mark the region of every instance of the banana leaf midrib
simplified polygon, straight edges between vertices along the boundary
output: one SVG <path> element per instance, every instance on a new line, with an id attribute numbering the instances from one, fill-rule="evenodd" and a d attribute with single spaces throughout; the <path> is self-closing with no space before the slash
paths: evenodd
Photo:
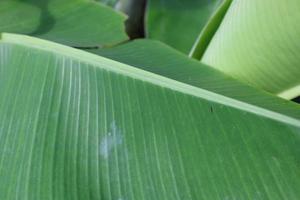
<path id="1" fill-rule="evenodd" d="M 66 46 L 59 44 L 40 39 L 22 35 L 6 33 L 2 33 L 0 36 L 0 43 L 5 43 L 23 46 L 27 46 L 44 51 L 56 53 L 56 55 L 58 51 L 60 55 L 76 59 L 80 58 L 80 61 L 92 64 L 93 66 L 127 76 L 163 87 L 171 89 L 185 94 L 190 95 L 223 105 L 224 105 L 261 116 L 298 127 L 300 127 L 300 120 L 294 118 L 286 115 L 282 114 L 257 106 L 228 97 L 197 87 L 190 85 L 168 78 L 146 71 L 115 61 Z"/>

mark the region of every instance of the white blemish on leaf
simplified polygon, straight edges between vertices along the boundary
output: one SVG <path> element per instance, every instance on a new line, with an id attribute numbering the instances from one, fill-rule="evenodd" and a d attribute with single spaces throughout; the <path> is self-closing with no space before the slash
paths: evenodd
<path id="1" fill-rule="evenodd" d="M 122 144 L 122 137 L 121 132 L 116 125 L 115 121 L 113 121 L 110 126 L 109 132 L 107 134 L 101 141 L 100 146 L 100 155 L 107 159 L 108 157 L 110 152 L 119 145 Z"/>

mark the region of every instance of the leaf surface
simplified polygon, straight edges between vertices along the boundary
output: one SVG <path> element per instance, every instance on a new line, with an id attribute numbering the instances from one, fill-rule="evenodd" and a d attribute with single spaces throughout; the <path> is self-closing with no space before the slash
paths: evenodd
<path id="1" fill-rule="evenodd" d="M 138 200 L 211 199 L 299 199 L 300 173 L 299 151 L 300 139 L 300 120 L 279 113 L 157 75 L 108 59 L 57 44 L 26 36 L 2 34 L 0 45 L 0 91 L 0 199 L 21 199 L 90 200 L 103 199 L 107 200 L 134 199 Z"/>
<path id="2" fill-rule="evenodd" d="M 300 20 L 300 1 L 296 0 L 278 1 L 268 0 L 264 1 L 258 0 L 241 0 L 237 1 L 233 1 L 221 24 L 214 35 L 202 57 L 202 62 L 218 69 L 242 81 L 275 94 L 284 98 L 291 99 L 300 95 L 300 69 L 300 41 L 299 43 L 300 28 L 299 24 Z"/>
<path id="3" fill-rule="evenodd" d="M 126 18 L 124 15 L 115 11 L 111 8 L 100 4 L 91 0 L 27 0 L 23 1 L 11 0 L 7 0 L 3 1 L 0 1 L 0 32 L 6 32 L 26 34 L 57 42 L 71 46 L 82 47 L 89 47 L 111 45 L 122 42 L 128 39 L 128 38 L 125 32 L 124 22 Z"/>
<path id="4" fill-rule="evenodd" d="M 139 39 L 128 43 L 111 48 L 100 49 L 96 50 L 90 50 L 90 52 L 142 69 L 157 74 L 204 89 L 252 104 L 295 117 L 300 119 L 300 106 L 286 100 L 274 97 L 273 95 L 249 86 L 234 79 L 205 64 L 189 58 L 185 55 L 158 41 L 143 39 Z"/>
<path id="5" fill-rule="evenodd" d="M 159 40 L 187 54 L 188 54 L 202 29 L 205 25 L 211 16 L 218 7 L 221 4 L 222 0 L 200 0 L 196 1 L 192 0 L 149 0 L 147 8 L 146 21 L 146 33 L 149 38 Z"/>

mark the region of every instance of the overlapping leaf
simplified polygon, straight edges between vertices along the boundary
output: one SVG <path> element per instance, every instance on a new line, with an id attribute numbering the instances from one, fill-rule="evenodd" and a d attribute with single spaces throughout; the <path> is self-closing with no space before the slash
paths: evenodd
<path id="1" fill-rule="evenodd" d="M 90 50 L 90 52 L 139 68 L 182 82 L 227 96 L 236 99 L 269 109 L 283 114 L 287 114 L 300 119 L 300 106 L 285 100 L 275 98 L 269 94 L 253 88 L 246 85 L 225 75 L 222 73 L 206 65 L 189 58 L 181 53 L 158 41 L 141 39 L 112 48 L 94 50 Z"/>
<path id="2" fill-rule="evenodd" d="M 21 1 L 15 0 L 5 0 L 0 2 L 0 32 L 7 32 L 27 34 L 61 43 L 72 46 L 81 47 L 90 47 L 116 44 L 127 40 L 124 24 L 125 16 L 108 7 L 101 5 L 101 4 L 91 0 L 25 0 Z"/>
<path id="3" fill-rule="evenodd" d="M 160 76 L 123 64 L 88 53 L 26 36 L 3 34 L 0 44 L 0 92 L 0 199 L 17 199 L 94 200 L 98 199 L 115 200 L 135 200 L 230 199 L 298 199 L 300 182 L 299 146 L 300 142 L 300 121 L 286 114 L 282 114 Z"/>
<path id="4" fill-rule="evenodd" d="M 275 0 L 250 0 L 241 0 L 237 1 L 233 1 L 229 9 L 220 26 L 217 30 L 208 47 L 201 57 L 203 62 L 254 86 L 268 91 L 288 99 L 294 98 L 300 95 L 299 76 L 300 78 L 300 41 L 299 43 L 300 28 L 299 24 L 300 18 L 300 1 L 296 0 L 289 0 L 285 1 Z"/>
<path id="5" fill-rule="evenodd" d="M 146 20 L 146 33 L 149 38 L 156 39 L 160 40 L 185 53 L 188 54 L 202 29 L 205 25 L 212 14 L 218 7 L 223 0 L 197 0 L 199 1 L 191 0 L 149 0 L 147 9 Z"/>

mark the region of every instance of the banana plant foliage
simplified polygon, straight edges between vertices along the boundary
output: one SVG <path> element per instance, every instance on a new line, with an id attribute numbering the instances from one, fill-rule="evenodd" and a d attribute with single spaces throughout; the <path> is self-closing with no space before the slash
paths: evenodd
<path id="1" fill-rule="evenodd" d="M 124 22 L 126 18 L 124 14 L 118 13 L 111 8 L 103 5 L 92 0 L 0 0 L 0 32 L 8 32 L 25 34 L 61 43 L 69 46 L 82 47 L 111 46 L 127 40 L 128 38 L 125 32 Z"/>
<path id="2" fill-rule="evenodd" d="M 80 50 L 32 37 L 12 34 L 1 34 L 0 51 L 0 199 L 57 200 L 129 200 L 220 199 L 299 199 L 300 195 L 300 123 L 299 119 L 286 113 L 282 113 L 237 99 L 232 98 L 216 92 L 168 78 Z M 268 96 L 276 101 L 277 97 Z"/>
<path id="3" fill-rule="evenodd" d="M 147 5 L 146 22 L 146 35 L 150 38 L 159 40 L 181 51 L 186 54 L 188 54 L 197 38 L 200 32 L 205 26 L 205 25 L 212 15 L 218 8 L 223 1 L 223 0 L 154 0 L 149 0 Z"/>
<path id="4" fill-rule="evenodd" d="M 88 50 L 88 51 L 138 68 L 188 84 L 208 90 L 229 97 L 262 107 L 300 119 L 300 106 L 289 101 L 279 98 L 275 98 L 270 94 L 254 88 L 240 82 L 218 71 L 213 68 L 193 59 L 190 59 L 185 55 L 177 51 L 165 44 L 159 41 L 143 39 L 139 39 L 128 43 L 111 48 L 98 49 Z"/>
<path id="5" fill-rule="evenodd" d="M 300 45 L 299 41 L 300 31 L 300 11 L 300 0 L 288 0 L 284 1 L 276 0 L 233 0 L 221 23 L 218 23 L 219 17 L 213 17 L 208 25 L 201 34 L 191 55 L 195 58 L 242 81 L 275 94 L 286 99 L 291 99 L 300 96 Z M 206 40 L 211 37 L 210 41 Z"/>
<path id="6" fill-rule="evenodd" d="M 212 0 L 187 1 L 180 0 L 148 1 L 145 17 L 145 27 L 140 22 L 143 18 L 142 6 L 144 1 L 78 0 L 1 0 L 0 5 L 0 199 L 7 200 L 195 200 L 203 199 L 214 200 L 244 200 L 252 199 L 265 200 L 300 199 L 300 106 L 266 92 L 270 92 L 285 98 L 292 98 L 299 95 L 299 43 L 297 39 L 299 31 L 299 2 L 295 0 L 280 1 Z M 131 28 L 146 28 L 146 37 L 160 40 L 178 49 L 178 51 L 158 41 L 140 39 L 123 44 L 128 38 L 125 32 L 124 15 L 98 2 L 99 1 L 120 10 L 118 6 L 126 5 L 125 12 L 130 14 L 126 24 L 126 30 L 133 38 Z M 190 55 L 198 60 L 192 59 L 179 52 L 187 53 L 192 47 Z M 87 51 L 75 49 L 64 45 L 82 48 Z M 10 34 L 4 31 L 29 35 Z M 193 47 L 193 43 L 199 33 L 199 37 Z M 231 78 L 222 71 L 238 79 Z"/>

